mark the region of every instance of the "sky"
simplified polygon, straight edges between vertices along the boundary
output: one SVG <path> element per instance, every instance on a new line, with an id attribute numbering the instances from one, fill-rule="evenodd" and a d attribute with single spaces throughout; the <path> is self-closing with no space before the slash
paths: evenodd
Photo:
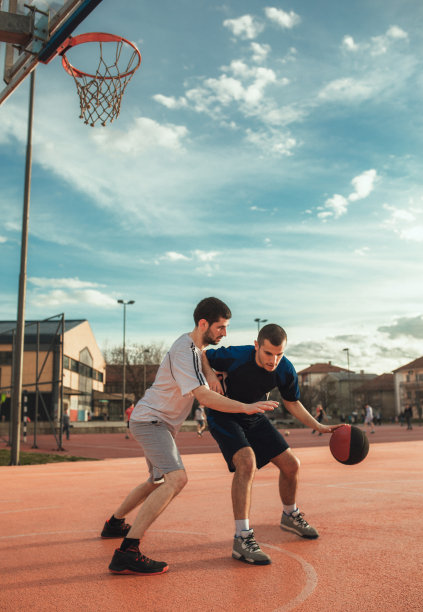
<path id="1" fill-rule="evenodd" d="M 285 2 L 185 0 L 103 1 L 73 34 L 95 31 L 118 33 L 138 45 L 143 59 L 123 97 L 120 115 L 110 126 L 89 127 L 79 117 L 79 103 L 72 78 L 64 72 L 59 58 L 36 70 L 26 319 L 42 319 L 64 312 L 67 319 L 83 318 L 89 321 L 101 349 L 122 343 L 123 309 L 117 299 L 136 301 L 126 309 L 126 344 L 159 342 L 169 346 L 180 334 L 193 328 L 192 311 L 201 298 L 213 295 L 228 303 L 233 314 L 225 344 L 250 344 L 257 336 L 255 317 L 282 325 L 288 333 L 287 355 L 298 371 L 315 362 L 329 362 L 353 370 L 381 374 L 402 366 L 423 354 L 422 252 L 423 248 L 423 177 L 421 157 L 423 146 L 423 6 L 419 0 L 355 0 L 351 2 L 296 0 Z M 0 277 L 1 281 L 0 320 L 16 319 L 24 180 L 29 82 L 28 78 L 0 108 Z M 91 45 L 84 56 L 71 56 L 87 69 L 98 55 Z"/>

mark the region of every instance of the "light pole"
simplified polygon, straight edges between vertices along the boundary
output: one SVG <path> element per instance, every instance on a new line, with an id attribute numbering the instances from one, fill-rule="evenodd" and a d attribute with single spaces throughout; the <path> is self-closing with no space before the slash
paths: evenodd
<path id="1" fill-rule="evenodd" d="M 126 301 L 120 299 L 116 302 L 123 305 L 123 377 L 122 400 L 122 417 L 125 422 L 125 407 L 126 401 L 125 397 L 126 391 L 126 353 L 125 349 L 126 337 L 126 306 L 131 305 L 136 302 L 132 300 Z"/>
<path id="2" fill-rule="evenodd" d="M 349 409 L 350 415 L 352 411 L 351 408 L 351 396 L 350 377 L 350 372 L 349 353 L 349 348 L 344 348 L 343 351 L 345 351 L 347 354 L 347 358 L 348 378 L 348 403 Z"/>
<path id="3" fill-rule="evenodd" d="M 255 318 L 254 320 L 257 324 L 258 329 L 258 333 L 260 330 L 260 324 L 263 323 L 267 322 L 267 319 L 265 319 Z"/>

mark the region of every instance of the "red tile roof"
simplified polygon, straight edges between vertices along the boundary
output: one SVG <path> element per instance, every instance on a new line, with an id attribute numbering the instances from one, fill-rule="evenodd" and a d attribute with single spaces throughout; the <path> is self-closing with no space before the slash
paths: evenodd
<path id="1" fill-rule="evenodd" d="M 332 365 L 331 363 L 317 363 L 309 366 L 309 367 L 302 370 L 298 372 L 298 375 L 309 374 L 325 374 L 333 372 L 348 372 L 347 369 Z"/>
<path id="2" fill-rule="evenodd" d="M 404 370 L 410 370 L 423 368 L 423 357 L 421 357 L 401 367 L 394 370 L 392 371 L 394 372 L 398 372 Z"/>

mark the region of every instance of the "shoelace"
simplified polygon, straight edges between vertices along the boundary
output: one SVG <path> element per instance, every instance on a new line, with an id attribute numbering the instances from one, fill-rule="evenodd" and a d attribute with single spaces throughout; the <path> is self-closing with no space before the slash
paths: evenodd
<path id="1" fill-rule="evenodd" d="M 242 538 L 245 545 L 245 548 L 250 552 L 255 552 L 260 549 L 259 545 L 257 543 L 254 538 L 254 537 L 253 533 L 245 538 Z"/>
<path id="2" fill-rule="evenodd" d="M 152 560 L 144 555 L 136 548 L 129 548 L 128 551 L 132 551 L 137 553 L 136 560 L 139 561 L 143 562 L 148 565 L 151 564 Z"/>
<path id="3" fill-rule="evenodd" d="M 295 522 L 304 527 L 308 527 L 309 526 L 307 522 L 303 517 L 304 517 L 304 513 L 299 512 L 298 515 L 291 517 L 293 518 Z"/>

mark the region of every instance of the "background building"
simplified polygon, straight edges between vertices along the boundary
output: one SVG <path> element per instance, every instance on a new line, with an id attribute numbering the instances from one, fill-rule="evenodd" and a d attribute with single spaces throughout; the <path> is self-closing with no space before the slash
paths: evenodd
<path id="1" fill-rule="evenodd" d="M 423 356 L 395 370 L 394 371 L 395 404 L 396 410 L 396 414 L 400 415 L 404 410 L 407 405 L 412 405 L 413 417 L 421 419 L 421 414 L 423 402 Z"/>
<path id="2" fill-rule="evenodd" d="M 72 420 L 85 421 L 100 409 L 104 391 L 105 375 L 105 362 L 90 326 L 87 320 L 71 320 L 65 321 L 63 315 L 42 321 L 27 321 L 25 327 L 22 389 L 27 393 L 28 415 L 31 421 L 59 421 L 61 416 L 61 408 L 68 408 Z M 0 373 L 1 417 L 2 421 L 9 420 L 12 388 L 13 346 L 16 325 L 16 321 L 1 321 L 0 326 Z"/>

